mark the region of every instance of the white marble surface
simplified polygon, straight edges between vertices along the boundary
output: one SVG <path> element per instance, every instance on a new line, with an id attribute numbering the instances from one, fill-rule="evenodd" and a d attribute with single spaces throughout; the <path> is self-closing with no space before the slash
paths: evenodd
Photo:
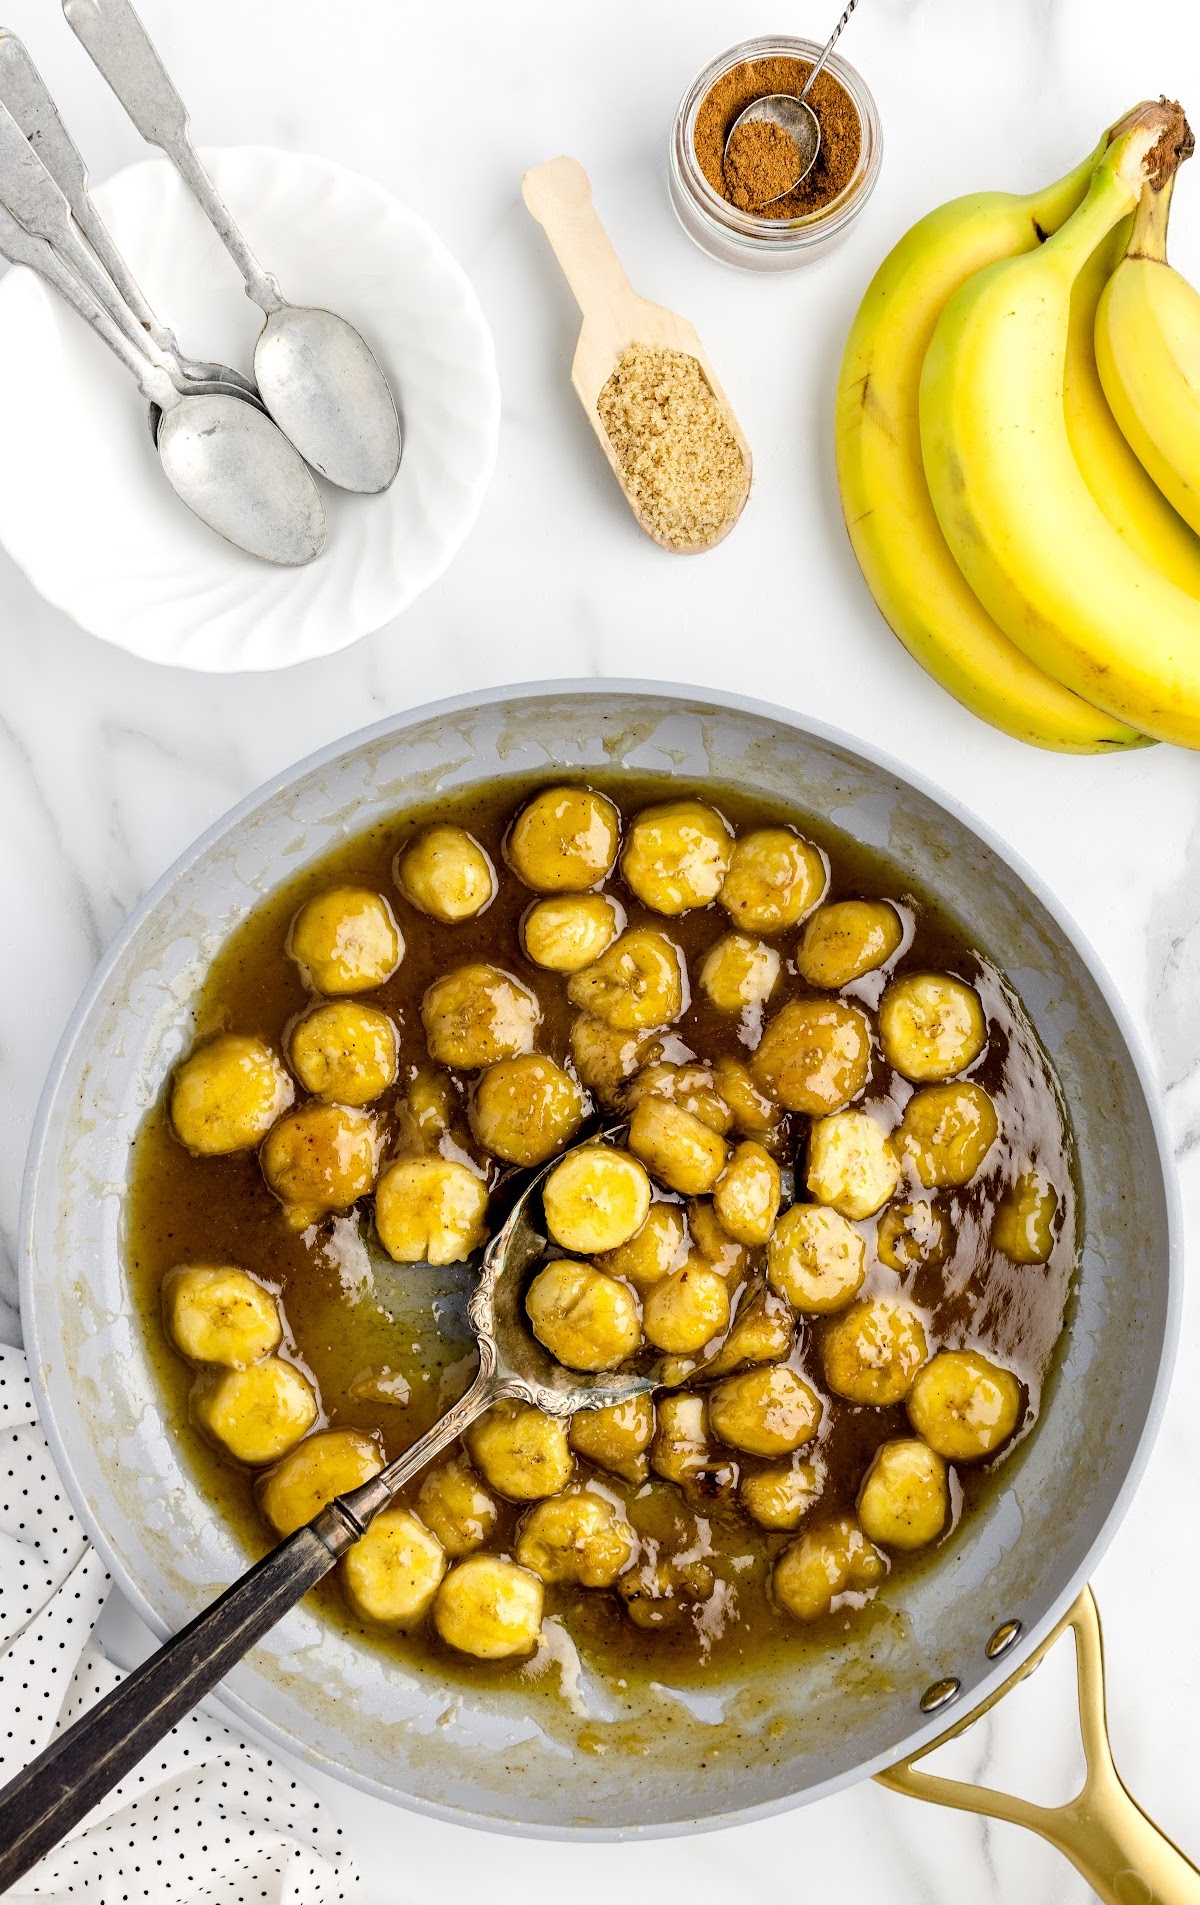
<path id="1" fill-rule="evenodd" d="M 880 187 L 847 246 L 824 264 L 775 280 L 730 273 L 698 254 L 675 226 L 665 196 L 662 155 L 673 106 L 694 69 L 728 42 L 775 26 L 821 36 L 834 7 L 760 10 L 740 0 L 608 0 L 604 8 L 443 0 L 434 8 L 372 0 L 336 10 L 313 0 L 210 0 L 202 10 L 143 0 L 143 11 L 192 103 L 198 136 L 213 143 L 259 140 L 326 153 L 381 179 L 435 223 L 473 277 L 495 331 L 505 403 L 499 469 L 478 528 L 448 576 L 401 621 L 333 659 L 269 677 L 203 679 L 157 670 L 100 646 L 43 604 L 0 553 L 0 1285 L 6 1304 L 0 1334 L 16 1339 L 12 1255 L 22 1157 L 40 1086 L 62 1026 L 99 950 L 140 895 L 199 830 L 266 776 L 306 751 L 397 708 L 502 682 L 601 672 L 732 687 L 846 726 L 923 769 L 986 817 L 1054 886 L 1108 964 L 1149 1042 L 1173 1118 L 1191 1238 L 1200 1243 L 1200 761 L 1166 748 L 1105 760 L 1069 760 L 1029 751 L 980 726 L 923 677 L 880 623 L 855 568 L 838 515 L 830 437 L 834 368 L 855 303 L 878 260 L 909 222 L 942 198 L 981 185 L 1032 187 L 1063 170 L 1137 97 L 1168 91 L 1200 116 L 1200 26 L 1191 0 L 1138 7 L 1104 0 L 865 0 L 844 43 L 878 97 L 887 141 Z M 445 1900 L 527 1898 L 531 1883 L 563 1888 L 587 1905 L 649 1878 L 693 1899 L 791 1899 L 797 1891 L 895 1905 L 1083 1900 L 1088 1891 L 1055 1854 L 1013 1829 L 931 1810 L 867 1786 L 795 1815 L 701 1840 L 584 1849 L 492 1839 L 410 1817 L 322 1782 L 361 1856 L 364 1901 L 409 1905 L 436 1883 Z M 755 449 L 757 489 L 738 533 L 706 558 L 671 559 L 638 536 L 566 384 L 575 312 L 517 192 L 523 167 L 566 149 L 590 167 L 599 206 L 639 288 L 696 320 Z M 1200 1647 L 1195 1610 L 1200 1300 L 1189 1300 L 1172 1402 L 1142 1492 L 1096 1576 L 1108 1637 L 1111 1719 L 1119 1765 L 1151 1813 L 1200 1856 Z M 955 1751 L 960 1763 L 1044 1798 L 1064 1797 L 1078 1761 L 1065 1659 L 1056 1660 Z M 9 0 L 6 16 L 49 77 L 98 178 L 141 154 L 140 144 L 48 0 Z M 1200 282 L 1200 163 L 1175 196 L 1173 258 Z"/>

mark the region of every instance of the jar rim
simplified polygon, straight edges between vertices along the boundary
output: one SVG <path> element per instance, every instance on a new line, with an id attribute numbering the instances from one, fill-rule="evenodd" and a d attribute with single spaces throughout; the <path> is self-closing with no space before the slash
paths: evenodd
<path id="1" fill-rule="evenodd" d="M 856 69 L 835 53 L 830 56 L 825 69 L 840 83 L 856 109 L 862 133 L 861 149 L 854 173 L 834 199 L 813 211 L 794 218 L 776 220 L 741 211 L 712 187 L 696 157 L 694 134 L 699 109 L 716 83 L 736 66 L 766 57 L 792 57 L 813 62 L 822 50 L 820 44 L 798 36 L 768 35 L 737 43 L 708 63 L 691 81 L 675 114 L 671 144 L 672 163 L 697 212 L 726 238 L 764 249 L 800 249 L 807 243 L 825 239 L 848 223 L 857 213 L 872 188 L 881 158 L 882 134 L 877 107 L 868 87 Z"/>

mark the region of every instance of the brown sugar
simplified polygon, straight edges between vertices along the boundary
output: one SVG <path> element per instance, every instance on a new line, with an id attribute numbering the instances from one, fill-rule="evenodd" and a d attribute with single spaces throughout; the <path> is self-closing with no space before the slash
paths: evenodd
<path id="1" fill-rule="evenodd" d="M 739 516 L 750 483 L 743 452 L 696 358 L 685 352 L 636 344 L 626 350 L 597 398 L 597 411 L 633 499 L 655 534 L 681 550 L 698 550 L 718 540 Z"/>
<path id="2" fill-rule="evenodd" d="M 812 62 L 781 55 L 739 63 L 720 77 L 705 96 L 697 112 L 694 135 L 695 157 L 708 183 L 728 203 L 774 221 L 809 217 L 836 199 L 853 178 L 862 150 L 863 134 L 858 112 L 846 89 L 827 69 L 819 74 L 807 99 L 822 131 L 820 149 L 811 171 L 795 190 L 756 211 L 740 204 L 724 166 L 725 144 L 736 117 L 755 100 L 776 92 L 798 96 L 807 81 Z"/>
<path id="3" fill-rule="evenodd" d="M 794 185 L 802 168 L 798 146 L 784 127 L 768 121 L 750 120 L 734 129 L 729 138 L 724 161 L 724 175 L 731 201 L 743 210 L 758 210 L 782 198 Z"/>

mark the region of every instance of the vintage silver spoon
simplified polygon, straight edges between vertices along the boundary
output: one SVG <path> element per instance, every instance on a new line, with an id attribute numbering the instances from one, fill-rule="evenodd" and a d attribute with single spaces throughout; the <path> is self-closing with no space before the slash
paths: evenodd
<path id="1" fill-rule="evenodd" d="M 50 92 L 20 39 L 0 28 L 0 100 L 59 189 L 74 220 L 119 296 L 182 391 L 189 383 L 224 384 L 256 398 L 254 383 L 229 366 L 185 357 L 170 329 L 157 319 L 99 213 L 90 194 L 87 169 L 60 116 Z"/>
<path id="2" fill-rule="evenodd" d="M 495 1402 L 517 1397 L 559 1417 L 605 1406 L 651 1389 L 650 1377 L 578 1374 L 561 1369 L 533 1337 L 524 1317 L 526 1277 L 547 1246 L 534 1227 L 531 1211 L 551 1163 L 532 1177 L 483 1255 L 477 1287 L 468 1302 L 468 1314 L 479 1348 L 479 1371 L 470 1388 L 427 1434 L 372 1479 L 322 1509 L 312 1521 L 286 1538 L 214 1603 L 95 1705 L 0 1792 L 0 1891 L 10 1886 L 75 1826 L 200 1699 L 334 1566 L 405 1483 Z"/>
<path id="3" fill-rule="evenodd" d="M 276 279 L 260 265 L 200 160 L 190 138 L 188 113 L 129 0 L 62 0 L 66 19 L 146 140 L 164 151 L 198 200 L 242 274 L 249 297 L 263 309 L 267 318 L 254 352 L 256 385 L 270 414 L 314 468 L 337 486 L 371 494 L 388 488 L 397 473 L 401 452 L 399 421 L 387 379 L 365 341 L 354 327 L 331 311 L 288 304 Z"/>
<path id="4" fill-rule="evenodd" d="M 300 455 L 255 402 L 221 384 L 199 385 L 183 396 L 165 369 L 149 361 L 44 238 L 30 234 L 7 209 L 0 206 L 0 256 L 33 269 L 84 319 L 132 374 L 144 397 L 162 413 L 156 432 L 157 448 L 166 476 L 183 502 L 201 520 L 234 545 L 265 560 L 294 567 L 314 559 L 324 545 L 326 527 L 324 507 L 312 476 Z"/>
<path id="5" fill-rule="evenodd" d="M 730 129 L 725 146 L 725 158 L 729 156 L 730 142 L 740 127 L 753 122 L 772 124 L 781 128 L 797 147 L 796 172 L 783 190 L 756 204 L 771 204 L 791 193 L 807 176 L 816 160 L 820 146 L 820 125 L 813 111 L 806 103 L 808 94 L 827 61 L 859 0 L 850 0 L 812 69 L 799 96 L 787 94 L 771 94 L 755 100 L 740 113 Z"/>

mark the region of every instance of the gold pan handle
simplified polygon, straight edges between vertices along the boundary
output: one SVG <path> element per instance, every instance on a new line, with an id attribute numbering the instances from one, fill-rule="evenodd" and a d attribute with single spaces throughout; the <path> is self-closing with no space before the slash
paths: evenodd
<path id="1" fill-rule="evenodd" d="M 1080 1871 L 1104 1905 L 1200 1905 L 1200 1871 L 1146 1815 L 1125 1788 L 1114 1765 L 1107 1731 L 1102 1639 L 1098 1611 L 1090 1589 L 1085 1589 L 1060 1623 L 1024 1664 L 993 1696 L 920 1753 L 875 1776 L 886 1787 L 919 1799 L 1000 1819 L 1031 1829 L 1058 1848 Z M 1080 1722 L 1087 1772 L 1078 1796 L 1061 1807 L 1044 1807 L 1007 1794 L 919 1771 L 916 1763 L 970 1726 L 1034 1668 L 1068 1627 L 1074 1629 Z"/>

